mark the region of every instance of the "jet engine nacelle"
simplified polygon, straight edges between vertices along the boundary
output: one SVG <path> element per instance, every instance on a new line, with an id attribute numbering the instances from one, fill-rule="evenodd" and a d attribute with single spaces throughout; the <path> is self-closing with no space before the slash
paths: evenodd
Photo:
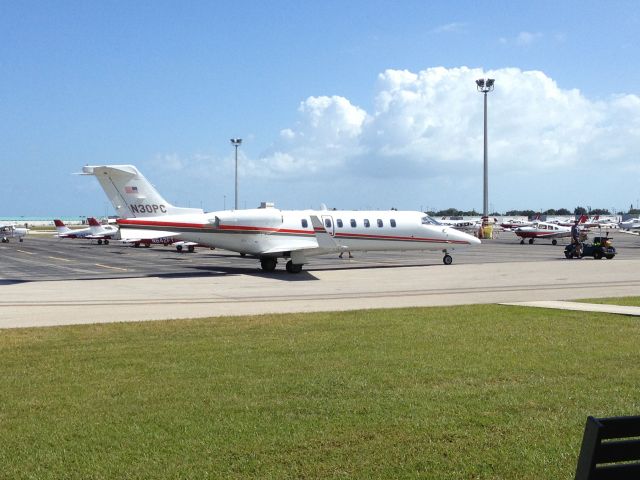
<path id="1" fill-rule="evenodd" d="M 260 209 L 240 210 L 218 213 L 215 218 L 215 224 L 217 227 L 222 226 L 227 226 L 231 227 L 235 226 L 267 228 L 279 228 L 283 223 L 283 217 L 280 209 L 267 208 L 269 209 Z"/>

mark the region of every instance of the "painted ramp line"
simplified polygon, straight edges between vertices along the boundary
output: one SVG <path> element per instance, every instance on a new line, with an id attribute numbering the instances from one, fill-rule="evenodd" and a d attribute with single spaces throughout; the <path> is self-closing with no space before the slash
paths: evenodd
<path id="1" fill-rule="evenodd" d="M 554 309 L 578 311 L 617 314 L 635 316 L 640 316 L 640 307 L 632 306 L 625 306 L 605 304 L 597 304 L 561 301 L 531 301 L 529 302 L 523 302 L 501 303 L 501 305 L 522 306 L 540 308 Z"/>

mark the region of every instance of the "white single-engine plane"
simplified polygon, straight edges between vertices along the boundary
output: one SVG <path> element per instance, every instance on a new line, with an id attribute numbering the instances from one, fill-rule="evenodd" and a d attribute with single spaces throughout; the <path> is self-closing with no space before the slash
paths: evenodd
<path id="1" fill-rule="evenodd" d="M 534 221 L 531 224 L 516 228 L 513 232 L 521 239 L 520 243 L 524 244 L 526 238 L 529 244 L 533 244 L 535 239 L 550 239 L 553 245 L 557 245 L 557 239 L 571 237 L 571 227 L 548 222 Z M 584 230 L 584 224 L 588 216 L 582 215 L 578 221 L 580 230 Z"/>
<path id="2" fill-rule="evenodd" d="M 23 242 L 24 238 L 28 233 L 29 229 L 21 227 L 18 227 L 12 224 L 0 224 L 0 239 L 2 243 L 8 243 L 11 238 L 18 238 L 19 242 Z"/>
<path id="3" fill-rule="evenodd" d="M 117 222 L 120 227 L 121 238 L 174 238 L 206 246 L 224 249 L 259 258 L 263 271 L 274 271 L 280 258 L 288 259 L 285 269 L 291 273 L 298 273 L 311 256 L 349 251 L 373 251 L 436 250 L 444 253 L 443 262 L 447 265 L 452 263 L 451 250 L 481 244 L 477 238 L 441 224 L 419 211 L 395 211 L 281 210 L 265 204 L 262 208 L 220 211 L 205 213 L 202 209 L 176 207 L 167 202 L 133 165 L 109 165 L 104 166 L 84 166 L 82 174 L 96 176 L 120 218 Z"/>

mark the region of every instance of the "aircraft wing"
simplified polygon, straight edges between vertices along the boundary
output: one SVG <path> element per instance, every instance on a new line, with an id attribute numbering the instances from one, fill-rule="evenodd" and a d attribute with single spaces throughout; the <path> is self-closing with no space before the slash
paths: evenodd
<path id="1" fill-rule="evenodd" d="M 262 252 L 262 254 L 273 254 L 296 251 L 298 252 L 321 253 L 328 250 L 333 251 L 337 249 L 344 249 L 346 248 L 337 243 L 334 238 L 327 231 L 319 218 L 315 215 L 310 216 L 315 235 L 315 237 L 309 238 L 306 242 L 295 245 L 284 245 L 271 248 Z"/>
<path id="2" fill-rule="evenodd" d="M 125 228 L 120 228 L 120 233 L 121 241 L 126 242 L 135 242 L 147 240 L 152 240 L 160 238 L 175 237 L 179 235 L 179 232 L 163 231 L 152 231 L 143 229 Z"/>
<path id="3" fill-rule="evenodd" d="M 112 235 L 110 234 L 100 234 L 96 235 L 87 235 L 83 238 L 92 239 L 103 239 L 107 238 L 107 239 L 111 238 Z"/>
<path id="4" fill-rule="evenodd" d="M 286 252 L 301 251 L 299 252 L 317 250 L 319 246 L 308 245 L 304 245 L 288 246 L 285 245 L 281 246 L 275 247 L 259 252 L 264 255 L 277 254 Z"/>

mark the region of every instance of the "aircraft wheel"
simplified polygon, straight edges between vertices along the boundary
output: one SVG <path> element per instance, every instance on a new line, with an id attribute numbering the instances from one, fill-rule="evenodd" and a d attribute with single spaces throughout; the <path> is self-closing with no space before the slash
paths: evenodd
<path id="1" fill-rule="evenodd" d="M 300 273 L 302 270 L 303 265 L 301 264 L 295 264 L 290 260 L 286 263 L 286 268 L 287 272 L 292 273 Z"/>
<path id="2" fill-rule="evenodd" d="M 107 239 L 105 239 L 104 242 L 105 245 L 108 245 L 109 244 L 109 240 Z"/>
<path id="3" fill-rule="evenodd" d="M 443 258 L 443 263 L 446 265 L 451 265 L 453 260 L 451 256 L 452 255 L 446 254 Z"/>
<path id="4" fill-rule="evenodd" d="M 246 253 L 240 253 L 241 258 L 242 257 L 245 257 L 246 255 Z"/>
<path id="5" fill-rule="evenodd" d="M 530 238 L 528 242 L 529 244 L 533 244 L 534 243 L 534 239 L 532 238 Z"/>
<path id="6" fill-rule="evenodd" d="M 553 246 L 557 245 L 557 240 L 555 239 L 552 240 L 552 245 L 555 245 Z"/>
<path id="7" fill-rule="evenodd" d="M 134 243 L 134 247 L 137 248 L 141 247 L 140 246 L 140 244 L 141 243 L 138 242 Z"/>
<path id="8" fill-rule="evenodd" d="M 193 253 L 195 250 L 195 246 L 191 245 L 188 246 L 188 251 L 189 253 Z"/>
<path id="9" fill-rule="evenodd" d="M 524 245 L 525 242 L 523 238 L 520 242 L 521 245 Z"/>
<path id="10" fill-rule="evenodd" d="M 23 242 L 24 240 L 25 239 L 21 238 L 20 237 L 19 242 Z"/>
<path id="11" fill-rule="evenodd" d="M 101 239 L 98 239 L 97 241 L 98 245 L 102 245 L 102 243 L 103 243 Z"/>
<path id="12" fill-rule="evenodd" d="M 176 248 L 177 251 L 180 252 L 182 251 L 183 247 L 182 245 L 177 245 Z"/>
<path id="13" fill-rule="evenodd" d="M 264 257 L 260 259 L 260 261 L 262 270 L 266 272 L 272 272 L 276 269 L 277 263 L 277 258 L 273 257 Z M 289 271 L 288 269 L 287 267 L 287 271 Z"/>

